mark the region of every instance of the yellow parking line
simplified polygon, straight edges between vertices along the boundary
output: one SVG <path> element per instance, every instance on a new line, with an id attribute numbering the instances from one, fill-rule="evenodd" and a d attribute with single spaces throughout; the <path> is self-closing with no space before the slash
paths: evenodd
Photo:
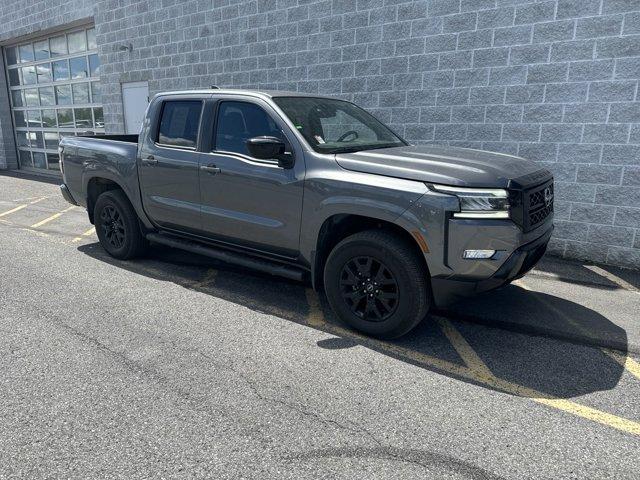
<path id="1" fill-rule="evenodd" d="M 74 243 L 81 241 L 83 238 L 89 236 L 95 232 L 95 227 L 92 226 L 91 228 L 83 233 L 79 236 L 74 238 L 72 241 Z"/>
<path id="2" fill-rule="evenodd" d="M 640 436 L 640 423 L 611 414 L 564 399 L 558 398 L 542 392 L 498 378 L 492 373 L 475 352 L 471 354 L 472 348 L 457 330 L 452 336 L 457 341 L 461 340 L 467 345 L 462 349 L 466 356 L 460 355 L 465 359 L 474 359 L 474 368 L 457 364 L 444 360 L 394 344 L 383 341 L 376 341 L 370 338 L 339 326 L 327 323 L 321 310 L 317 294 L 311 289 L 307 289 L 306 293 L 310 309 L 306 319 L 308 325 L 335 335 L 360 341 L 365 345 L 369 344 L 386 353 L 410 360 L 416 364 L 433 368 L 457 377 L 461 377 L 512 395 L 530 399 L 538 403 L 629 433 Z M 450 323 L 447 330 L 450 334 L 455 328 Z M 482 364 L 484 368 L 478 368 L 478 364 Z"/>
<path id="3" fill-rule="evenodd" d="M 0 217 L 3 217 L 19 211 L 29 206 L 39 202 L 45 199 L 47 197 L 42 197 L 32 201 L 18 206 L 10 210 L 0 213 Z"/>
<path id="4" fill-rule="evenodd" d="M 208 270 L 204 277 L 200 280 L 194 282 L 189 286 L 192 288 L 201 288 L 210 285 L 215 282 L 218 272 L 216 269 L 208 269 Z"/>
<path id="5" fill-rule="evenodd" d="M 71 206 L 49 217 L 48 217 L 41 221 L 30 226 L 33 229 L 38 228 L 58 218 L 64 214 L 65 213 L 75 208 L 75 206 Z"/>
<path id="6" fill-rule="evenodd" d="M 632 375 L 640 379 L 640 364 L 632 358 L 627 355 L 624 355 L 622 352 L 602 347 L 601 350 L 616 361 Z M 536 295 L 532 296 L 539 302 L 586 335 L 590 333 L 585 327 L 568 315 L 544 299 Z M 536 292 L 526 285 L 520 280 L 511 283 L 535 294 Z"/>
<path id="7" fill-rule="evenodd" d="M 310 311 L 307 317 L 307 322 L 310 326 L 315 327 L 321 326 L 325 324 L 324 317 L 320 307 L 319 299 L 317 294 L 312 288 L 307 288 L 305 292 Z"/>
<path id="8" fill-rule="evenodd" d="M 577 403 L 569 400 L 559 398 L 519 385 L 495 377 L 482 382 L 499 390 L 519 396 L 529 398 L 534 401 L 583 418 L 595 422 L 629 433 L 636 435 L 640 435 L 640 423 L 630 420 L 589 407 Z"/>
<path id="9" fill-rule="evenodd" d="M 449 320 L 439 317 L 436 320 L 445 335 L 468 367 L 475 373 L 481 376 L 493 377 L 493 374 L 475 351 L 463 337 L 457 329 L 453 326 Z"/>
<path id="10" fill-rule="evenodd" d="M 629 356 L 617 351 L 603 348 L 602 351 L 606 354 L 612 358 L 627 370 L 631 374 L 640 380 L 640 363 L 635 360 Z"/>
<path id="11" fill-rule="evenodd" d="M 611 281 L 621 287 L 627 290 L 635 293 L 640 295 L 640 289 L 631 284 L 623 279 L 617 276 L 612 273 L 607 271 L 600 267 L 593 265 L 585 265 L 585 269 L 586 268 L 595 273 Z"/>

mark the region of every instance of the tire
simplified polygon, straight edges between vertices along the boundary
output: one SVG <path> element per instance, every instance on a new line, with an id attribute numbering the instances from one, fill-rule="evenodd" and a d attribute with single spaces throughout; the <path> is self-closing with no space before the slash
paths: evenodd
<path id="1" fill-rule="evenodd" d="M 324 281 L 325 291 L 330 305 L 339 318 L 350 326 L 371 336 L 387 339 L 396 338 L 407 333 L 423 320 L 430 306 L 431 288 L 427 269 L 415 248 L 398 235 L 382 230 L 369 230 L 349 236 L 336 245 L 329 255 L 324 269 Z M 356 275 L 357 270 L 361 276 Z"/>
<path id="2" fill-rule="evenodd" d="M 124 192 L 120 190 L 110 190 L 101 194 L 96 201 L 94 209 L 94 221 L 98 238 L 102 247 L 112 256 L 118 259 L 127 260 L 137 257 L 145 250 L 147 243 L 141 232 L 138 217 Z"/>

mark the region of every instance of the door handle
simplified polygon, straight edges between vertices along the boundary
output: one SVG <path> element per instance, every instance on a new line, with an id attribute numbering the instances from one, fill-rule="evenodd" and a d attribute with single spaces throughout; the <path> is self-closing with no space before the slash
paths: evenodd
<path id="1" fill-rule="evenodd" d="M 158 163 L 158 160 L 152 155 L 148 155 L 146 158 L 142 159 L 142 163 L 145 165 L 154 165 Z"/>
<path id="2" fill-rule="evenodd" d="M 215 174 L 220 173 L 221 169 L 212 164 L 210 165 L 204 165 L 200 166 L 200 169 L 206 172 L 211 174 Z"/>

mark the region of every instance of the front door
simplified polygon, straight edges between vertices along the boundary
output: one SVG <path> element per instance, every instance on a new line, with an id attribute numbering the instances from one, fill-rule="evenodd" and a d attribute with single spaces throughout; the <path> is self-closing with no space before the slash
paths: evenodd
<path id="1" fill-rule="evenodd" d="M 169 97 L 153 107 L 158 110 L 151 112 L 151 118 L 159 118 L 159 122 L 142 141 L 138 168 L 144 209 L 153 222 L 164 228 L 185 231 L 189 233 L 198 233 L 200 228 L 199 156 L 198 145 L 199 126 L 205 99 L 183 99 Z"/>
<path id="2" fill-rule="evenodd" d="M 200 191 L 202 207 L 202 228 L 207 236 L 220 241 L 237 244 L 264 252 L 293 257 L 298 254 L 303 193 L 304 161 L 301 151 L 296 152 L 295 164 L 293 168 L 286 169 L 279 166 L 276 160 L 270 161 L 259 160 L 251 157 L 246 145 L 247 139 L 259 136 L 276 136 L 282 138 L 290 151 L 291 147 L 286 134 L 288 127 L 266 102 L 254 101 L 221 100 L 217 103 L 211 153 L 202 153 L 200 164 Z"/>

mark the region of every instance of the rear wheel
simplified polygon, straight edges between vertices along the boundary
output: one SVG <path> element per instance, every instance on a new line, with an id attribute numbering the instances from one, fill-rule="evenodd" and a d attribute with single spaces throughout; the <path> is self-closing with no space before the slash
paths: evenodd
<path id="1" fill-rule="evenodd" d="M 393 338 L 401 336 L 416 326 L 425 316 L 429 308 L 430 286 L 427 272 L 422 259 L 411 245 L 401 237 L 390 232 L 374 230 L 357 233 L 344 239 L 331 252 L 327 260 L 324 273 L 324 283 L 328 301 L 340 319 L 351 326 L 370 335 L 382 338 Z"/>
<path id="2" fill-rule="evenodd" d="M 141 254 L 146 246 L 146 241 L 141 232 L 137 215 L 125 194 L 120 190 L 111 190 L 101 194 L 95 204 L 94 219 L 97 235 L 102 246 L 111 256 L 124 260 L 133 258 Z"/>

